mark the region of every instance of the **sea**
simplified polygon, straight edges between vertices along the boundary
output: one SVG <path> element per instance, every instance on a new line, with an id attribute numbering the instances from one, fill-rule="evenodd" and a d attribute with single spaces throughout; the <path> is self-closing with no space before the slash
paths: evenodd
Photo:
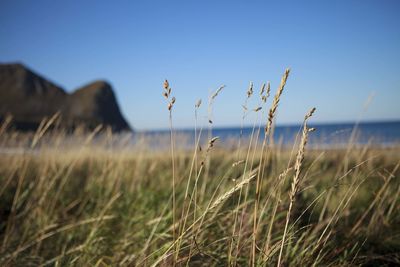
<path id="1" fill-rule="evenodd" d="M 312 146 L 322 146 L 329 147 L 346 146 L 350 143 L 360 145 L 389 146 L 395 146 L 400 145 L 400 120 L 398 121 L 358 122 L 336 123 L 324 123 L 308 124 L 309 127 L 315 128 L 315 131 L 309 133 L 309 144 Z M 239 140 L 250 140 L 253 135 L 253 141 L 257 136 L 260 140 L 264 139 L 264 128 L 255 127 L 232 127 L 212 128 L 208 127 L 197 130 L 197 137 L 200 134 L 203 141 L 211 137 L 218 137 L 220 142 L 230 144 Z M 278 125 L 273 129 L 272 139 L 275 144 L 288 145 L 292 145 L 299 140 L 299 136 L 301 135 L 302 125 Z M 183 143 L 189 144 L 194 142 L 195 133 L 194 129 L 174 129 L 175 141 L 179 145 Z M 169 138 L 170 131 L 169 130 L 158 130 L 142 132 L 139 135 L 152 139 L 160 139 L 160 137 Z M 259 128 L 261 132 L 257 135 Z"/>
<path id="2" fill-rule="evenodd" d="M 308 145 L 308 149 L 331 149 L 352 148 L 357 146 L 362 147 L 368 146 L 382 148 L 396 148 L 400 147 L 400 120 L 396 121 L 363 122 L 355 123 L 309 123 L 309 127 L 315 128 L 315 131 L 309 133 Z M 216 138 L 215 147 L 222 147 L 230 149 L 236 149 L 240 145 L 243 149 L 251 141 L 253 146 L 260 147 L 264 139 L 264 127 L 212 127 L 211 124 L 199 129 L 173 129 L 174 144 L 176 148 L 186 150 L 192 150 L 194 146 L 196 137 L 200 140 L 199 145 L 204 149 L 211 138 Z M 96 136 L 92 141 L 92 144 L 101 146 L 106 149 L 116 150 L 123 149 L 141 149 L 159 151 L 168 151 L 170 148 L 170 129 L 164 129 L 163 130 L 137 131 L 130 133 L 123 133 L 117 134 L 110 140 L 108 134 Z M 299 143 L 301 136 L 302 128 L 302 124 L 292 125 L 278 125 L 273 128 L 272 135 L 268 139 L 268 144 L 273 145 L 290 148 Z M 7 154 L 16 154 L 37 153 L 40 151 L 40 147 L 52 144 L 51 139 L 49 143 L 42 136 L 42 144 L 32 148 L 29 142 L 25 145 L 2 144 L 0 147 L 0 155 Z M 75 136 L 69 137 L 65 137 L 64 144 L 58 144 L 57 148 L 67 147 L 65 148 L 81 147 L 82 143 L 86 142 L 86 137 L 82 136 L 82 141 Z"/>

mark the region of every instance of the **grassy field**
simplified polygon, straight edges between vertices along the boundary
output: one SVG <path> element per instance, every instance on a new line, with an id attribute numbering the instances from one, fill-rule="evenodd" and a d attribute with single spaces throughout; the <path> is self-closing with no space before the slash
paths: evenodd
<path id="1" fill-rule="evenodd" d="M 17 133 L 2 127 L 0 131 L 0 144 L 2 148 L 0 159 L 0 266 L 7 266 L 392 266 L 400 264 L 400 147 L 357 146 L 351 139 L 347 148 L 308 149 L 307 141 L 313 130 L 307 126 L 307 120 L 313 115 L 314 109 L 307 114 L 297 139 L 291 148 L 273 144 L 270 138 L 279 101 L 287 79 L 288 71 L 284 76 L 269 110 L 265 114 L 256 109 L 264 123 L 254 129 L 254 133 L 249 140 L 236 140 L 235 146 L 225 146 L 208 130 L 206 141 L 192 144 L 193 150 L 183 149 L 174 144 L 180 142 L 180 137 L 171 135 L 170 149 L 157 150 L 141 143 L 129 146 L 129 141 L 105 131 L 100 137 L 96 131 L 87 135 L 78 134 L 70 136 L 62 132 L 46 129 L 54 121 L 46 121 L 35 134 L 29 135 Z M 164 84 L 172 129 L 174 100 L 168 84 Z M 265 103 L 269 94 L 269 84 L 260 92 L 260 104 Z M 210 97 L 208 111 L 212 111 L 212 101 L 223 87 Z M 251 86 L 247 92 L 248 99 L 254 94 Z M 201 129 L 197 130 L 195 140 L 200 140 Z"/>

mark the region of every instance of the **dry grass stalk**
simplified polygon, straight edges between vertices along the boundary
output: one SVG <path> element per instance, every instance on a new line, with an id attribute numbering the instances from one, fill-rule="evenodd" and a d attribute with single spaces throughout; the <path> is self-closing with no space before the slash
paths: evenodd
<path id="1" fill-rule="evenodd" d="M 270 82 L 267 83 L 267 87 L 265 90 L 265 83 L 263 83 L 260 93 L 260 97 L 262 102 L 265 103 L 266 103 L 267 100 L 270 95 Z M 264 93 L 265 91 L 265 95 Z"/>
<path id="2" fill-rule="evenodd" d="M 218 135 L 217 137 L 213 137 L 213 138 L 209 140 L 208 149 L 211 149 L 214 145 L 214 143 L 219 139 Z"/>
<path id="3" fill-rule="evenodd" d="M 59 118 L 60 114 L 60 112 L 56 112 L 49 120 L 44 119 L 40 124 L 40 125 L 37 130 L 31 144 L 31 148 L 34 148 L 41 138 L 54 122 Z"/>
<path id="4" fill-rule="evenodd" d="M 264 83 L 262 83 L 260 91 L 260 96 L 264 96 L 263 95 L 265 91 L 265 88 L 266 84 Z"/>
<path id="5" fill-rule="evenodd" d="M 290 69 L 286 69 L 284 74 L 281 80 L 281 82 L 277 92 L 273 100 L 273 102 L 270 111 L 269 110 L 267 125 L 265 129 L 265 134 L 267 135 L 271 129 L 273 121 L 273 119 L 275 116 L 276 111 L 279 103 L 280 102 L 280 98 L 282 94 L 288 78 L 290 71 Z"/>
<path id="6" fill-rule="evenodd" d="M 239 190 L 247 184 L 253 179 L 256 177 L 256 170 L 253 170 L 249 175 L 248 177 L 244 179 L 229 190 L 224 194 L 217 198 L 213 203 L 207 210 L 207 212 L 212 210 L 216 207 L 218 206 L 227 199 L 234 193 Z"/>
<path id="7" fill-rule="evenodd" d="M 235 209 L 234 216 L 233 233 L 232 231 L 231 243 L 228 258 L 229 264 L 234 265 L 236 260 L 235 258 L 232 259 L 233 246 L 233 242 L 237 239 L 236 246 L 236 258 L 238 253 L 241 236 L 242 229 L 245 212 L 245 208 L 242 209 L 241 218 L 239 228 L 237 232 L 237 238 L 235 238 L 236 232 L 236 225 L 238 218 L 238 212 L 242 197 L 242 191 L 240 191 L 239 197 L 237 203 L 237 208 Z M 243 175 L 245 175 L 247 168 L 248 163 L 251 167 L 254 162 L 260 132 L 261 122 L 260 120 L 259 126 L 257 131 L 255 131 L 256 125 L 256 121 L 255 119 L 253 126 L 249 145 L 245 162 L 244 167 Z M 267 87 L 265 90 L 265 83 L 262 84 L 260 91 L 260 100 L 259 107 L 253 111 L 258 112 L 266 102 L 268 97 L 270 96 L 270 82 L 267 83 Z M 246 202 L 248 197 L 248 193 L 249 191 L 247 187 L 244 197 L 244 202 Z M 251 148 L 254 142 L 254 146 L 253 155 L 251 159 L 249 159 Z M 240 145 L 238 148 L 238 156 L 240 149 Z M 245 111 L 247 111 L 247 107 L 244 106 Z M 247 98 L 245 104 L 247 106 Z M 263 114 L 259 115 L 262 117 Z M 243 119 L 245 115 L 244 112 Z M 253 142 L 253 137 L 255 140 Z"/>
<path id="8" fill-rule="evenodd" d="M 175 164 L 174 141 L 173 133 L 172 116 L 172 110 L 173 106 L 176 101 L 176 97 L 172 97 L 169 101 L 171 94 L 172 90 L 167 79 L 166 78 L 163 84 L 163 87 L 165 91 L 164 94 L 168 102 L 169 117 L 170 135 L 171 156 L 172 172 L 172 202 L 173 224 L 173 239 L 175 242 L 176 238 L 176 226 L 175 228 L 176 222 L 176 192 L 175 188 L 176 184 L 175 171 Z M 173 263 L 175 267 L 176 259 L 178 256 L 178 252 L 174 250 L 174 259 Z"/>
<path id="9" fill-rule="evenodd" d="M 240 134 L 237 149 L 237 161 L 231 167 L 235 167 L 243 161 L 244 163 L 243 177 L 246 175 L 248 159 L 253 140 L 255 124 L 254 124 L 249 144 L 245 161 L 240 160 L 241 156 L 241 145 L 243 134 L 244 120 L 247 115 L 248 109 L 247 104 L 250 98 L 253 94 L 253 82 L 250 82 L 249 88 L 246 93 L 246 98 L 244 104 L 242 105 L 243 111 L 240 130 Z M 237 202 L 237 208 L 233 212 L 234 221 L 232 229 L 232 234 L 229 251 L 228 260 L 229 265 L 235 265 L 234 260 L 232 263 L 232 254 L 234 246 L 235 239 L 234 237 L 236 233 L 236 228 L 238 217 L 238 212 L 239 208 L 238 207 L 240 204 L 242 196 L 242 190 L 240 190 L 239 196 Z M 265 83 L 263 83 L 260 90 L 260 95 L 262 95 L 265 89 Z M 259 106 L 252 110 L 257 112 L 263 108 Z M 233 182 L 236 182 L 235 178 Z M 239 233 L 240 236 L 240 230 Z"/>
<path id="10" fill-rule="evenodd" d="M 309 128 L 307 125 L 307 120 L 312 116 L 315 111 L 315 108 L 312 108 L 306 115 L 304 121 L 303 127 L 302 136 L 294 167 L 295 172 L 291 186 L 291 190 L 289 194 L 289 207 L 287 213 L 284 231 L 281 243 L 277 267 L 281 266 L 281 262 L 283 250 L 287 233 L 287 230 L 293 205 L 294 204 L 296 195 L 299 190 L 299 186 L 301 179 L 300 175 L 302 168 L 301 168 L 304 160 L 305 150 L 306 145 L 308 141 L 308 136 L 310 131 L 314 131 L 314 128 Z"/>
<path id="11" fill-rule="evenodd" d="M 272 231 L 276 215 L 278 208 L 278 206 L 281 201 L 280 197 L 281 195 L 281 186 L 284 182 L 285 178 L 288 174 L 293 168 L 294 167 L 289 167 L 279 175 L 274 192 L 276 192 L 275 194 L 276 200 L 273 208 L 273 212 L 270 221 L 264 249 L 263 261 L 265 262 L 268 257 L 270 253 L 270 244 L 272 235 Z"/>
<path id="12" fill-rule="evenodd" d="M 202 102 L 201 98 L 200 100 L 199 98 L 195 105 L 195 107 L 197 110 L 200 106 Z"/>
<path id="13" fill-rule="evenodd" d="M 12 116 L 11 115 L 7 115 L 2 124 L 0 128 L 0 137 L 2 136 L 5 131 L 6 133 L 6 131 L 12 120 Z"/>
<path id="14" fill-rule="evenodd" d="M 253 82 L 250 82 L 249 87 L 247 91 L 247 98 L 250 98 L 253 93 Z"/>
<path id="15" fill-rule="evenodd" d="M 232 167 L 235 167 L 241 164 L 245 163 L 245 160 L 241 160 L 234 162 L 232 165 Z"/>
<path id="16" fill-rule="evenodd" d="M 211 98 L 212 100 L 215 99 L 222 90 L 223 89 L 225 88 L 225 85 L 221 85 L 214 93 L 214 94 L 211 95 Z"/>
<path id="17" fill-rule="evenodd" d="M 208 130 L 208 139 L 211 140 L 212 138 L 212 126 L 213 122 L 212 118 L 213 114 L 213 104 L 215 99 L 218 95 L 225 87 L 225 85 L 221 85 L 212 95 L 210 95 L 208 102 L 208 123 L 209 121 Z M 208 184 L 209 174 L 209 170 L 211 159 L 211 154 L 206 157 L 206 160 L 201 162 L 202 165 L 205 165 L 204 172 L 204 177 L 203 182 L 201 186 L 199 197 L 200 197 L 200 201 L 201 203 L 204 199 L 203 198 L 205 194 L 206 188 L 207 182 Z M 211 148 L 209 143 L 209 148 L 208 146 L 207 153 Z"/>
<path id="18" fill-rule="evenodd" d="M 159 266 L 160 262 L 170 255 L 169 252 L 172 249 L 176 246 L 177 242 L 180 242 L 186 234 L 194 228 L 198 223 L 203 221 L 204 217 L 211 211 L 217 207 L 230 197 L 233 194 L 244 187 L 246 185 L 253 179 L 257 176 L 257 169 L 255 169 L 250 172 L 248 176 L 239 183 L 223 194 L 216 199 L 212 204 L 210 203 L 206 209 L 204 211 L 201 216 L 198 217 L 188 228 L 184 229 L 184 230 L 180 235 L 169 247 L 151 266 Z"/>
<path id="19" fill-rule="evenodd" d="M 288 78 L 291 69 L 286 69 L 281 79 L 281 82 L 275 95 L 273 102 L 269 111 L 268 117 L 267 124 L 265 128 L 264 138 L 261 150 L 261 154 L 258 173 L 257 177 L 255 197 L 253 217 L 253 229 L 252 238 L 251 261 L 251 265 L 255 267 L 256 261 L 256 244 L 258 224 L 257 217 L 258 219 L 258 212 L 260 197 L 261 179 L 264 175 L 265 163 L 264 155 L 266 150 L 267 140 L 270 134 L 273 123 L 273 120 L 275 116 L 279 102 Z M 266 92 L 269 93 L 268 87 Z"/>

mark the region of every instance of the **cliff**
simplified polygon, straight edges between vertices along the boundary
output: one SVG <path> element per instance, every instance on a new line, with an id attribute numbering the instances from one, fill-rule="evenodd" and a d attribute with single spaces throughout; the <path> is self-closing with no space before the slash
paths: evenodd
<path id="1" fill-rule="evenodd" d="M 72 129 L 78 125 L 82 125 L 89 129 L 93 129 L 100 124 L 111 127 L 115 131 L 121 131 L 130 130 L 129 126 L 122 114 L 119 107 L 111 85 L 104 81 L 96 81 L 80 88 L 69 95 L 64 89 L 40 76 L 21 64 L 0 64 L 0 120 L 3 120 L 9 113 L 13 118 L 13 126 L 19 130 L 35 130 L 44 117 L 52 117 L 55 113 L 60 112 L 60 126 L 67 129 Z"/>

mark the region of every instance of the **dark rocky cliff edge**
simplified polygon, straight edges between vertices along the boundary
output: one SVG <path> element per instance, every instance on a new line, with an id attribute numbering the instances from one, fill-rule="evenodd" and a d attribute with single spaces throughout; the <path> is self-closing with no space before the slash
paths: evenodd
<path id="1" fill-rule="evenodd" d="M 48 118 L 59 112 L 60 118 L 58 121 L 58 127 L 69 130 L 81 125 L 90 130 L 101 124 L 105 126 L 109 126 L 115 131 L 130 131 L 131 129 L 121 113 L 111 85 L 104 81 L 96 81 L 84 86 L 69 94 L 65 90 L 30 70 L 22 64 L 0 64 L 0 122 L 4 120 L 8 114 L 12 116 L 12 125 L 16 130 L 31 131 L 36 130 L 42 120 L 46 117 Z"/>

